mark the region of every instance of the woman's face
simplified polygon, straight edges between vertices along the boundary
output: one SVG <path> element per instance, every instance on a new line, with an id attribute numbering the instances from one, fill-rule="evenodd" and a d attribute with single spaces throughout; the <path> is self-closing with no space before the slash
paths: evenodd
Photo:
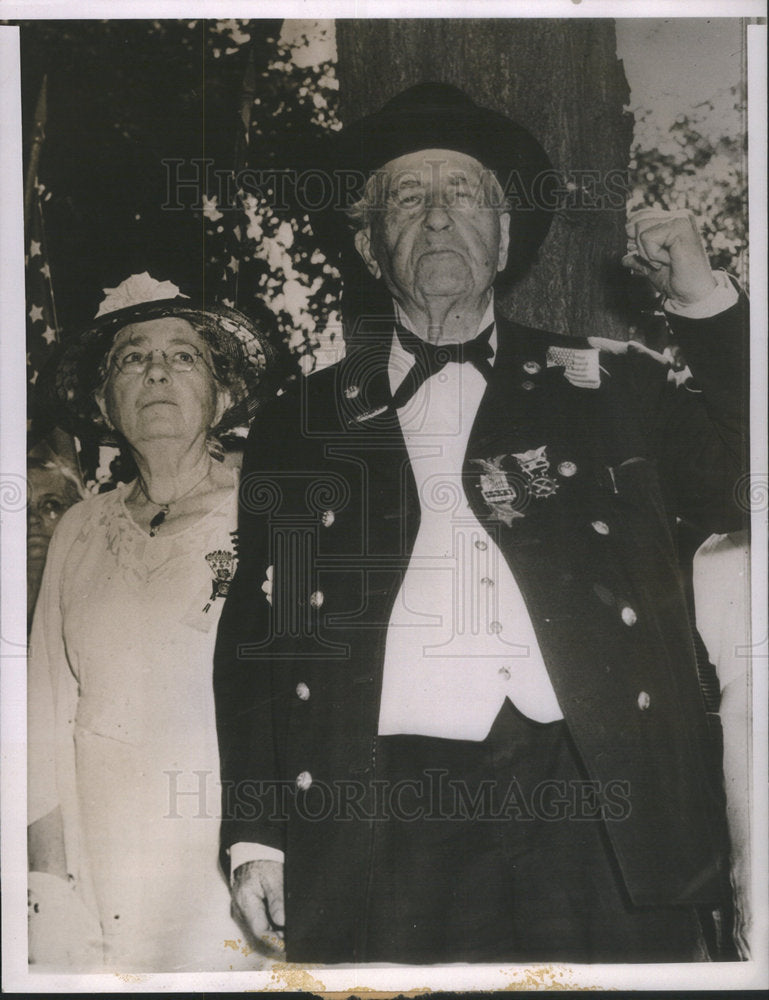
<path id="1" fill-rule="evenodd" d="M 210 350 L 203 336 L 186 320 L 174 316 L 131 324 L 119 331 L 107 359 L 107 379 L 95 396 L 102 413 L 132 446 L 140 450 L 143 443 L 162 441 L 188 443 L 205 434 L 221 417 L 229 402 L 229 393 L 215 381 Z M 174 358 L 182 367 L 194 360 L 189 370 L 174 370 Z"/>

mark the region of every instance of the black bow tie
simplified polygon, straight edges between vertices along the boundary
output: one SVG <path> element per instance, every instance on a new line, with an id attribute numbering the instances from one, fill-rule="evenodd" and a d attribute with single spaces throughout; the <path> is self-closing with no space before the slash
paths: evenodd
<path id="1" fill-rule="evenodd" d="M 396 324 L 396 333 L 403 348 L 415 356 L 415 362 L 394 394 L 392 404 L 396 410 L 411 399 L 423 383 L 451 362 L 463 363 L 469 362 L 489 381 L 492 371 L 492 366 L 488 360 L 494 353 L 489 341 L 494 326 L 494 321 L 473 339 L 463 343 L 431 344 L 422 340 L 403 326 Z"/>

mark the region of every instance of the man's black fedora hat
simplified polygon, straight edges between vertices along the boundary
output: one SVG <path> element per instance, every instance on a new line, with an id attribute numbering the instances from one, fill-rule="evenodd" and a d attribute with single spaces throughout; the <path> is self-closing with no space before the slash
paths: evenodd
<path id="1" fill-rule="evenodd" d="M 331 137 L 329 147 L 330 169 L 343 174 L 358 173 L 358 183 L 337 184 L 337 190 L 347 191 L 347 204 L 336 206 L 335 221 L 327 216 L 320 229 L 330 236 L 332 228 L 340 232 L 344 209 L 362 195 L 366 178 L 395 158 L 424 149 L 448 149 L 469 155 L 494 172 L 512 206 L 511 251 L 507 267 L 499 276 L 498 283 L 508 284 L 517 279 L 529 266 L 548 231 L 556 204 L 556 176 L 546 152 L 530 132 L 506 116 L 477 104 L 459 88 L 446 83 L 424 82 L 406 89 L 391 99 L 379 110 L 351 124 Z"/>

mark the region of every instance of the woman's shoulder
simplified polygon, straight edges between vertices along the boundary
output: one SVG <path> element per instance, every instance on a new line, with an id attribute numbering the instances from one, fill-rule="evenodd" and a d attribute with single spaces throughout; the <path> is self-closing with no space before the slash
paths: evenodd
<path id="1" fill-rule="evenodd" d="M 118 507 L 121 503 L 121 496 L 125 491 L 125 484 L 119 484 L 113 489 L 99 493 L 87 493 L 85 497 L 69 508 L 63 516 L 56 531 L 60 530 L 65 524 L 69 525 L 80 524 L 94 517 L 98 517 L 105 511 Z"/>
<path id="2" fill-rule="evenodd" d="M 123 487 L 119 486 L 107 492 L 96 494 L 88 494 L 72 506 L 65 512 L 55 530 L 51 544 L 57 548 L 68 547 L 84 530 L 88 530 L 99 521 L 104 519 L 120 509 L 122 505 L 121 494 Z"/>

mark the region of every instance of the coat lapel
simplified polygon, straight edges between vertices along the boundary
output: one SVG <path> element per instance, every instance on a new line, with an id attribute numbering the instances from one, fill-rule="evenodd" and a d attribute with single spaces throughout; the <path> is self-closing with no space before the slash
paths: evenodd
<path id="1" fill-rule="evenodd" d="M 324 446 L 327 455 L 345 463 L 360 484 L 365 539 L 364 548 L 369 555 L 402 558 L 411 551 L 420 520 L 417 492 L 406 446 L 397 413 L 393 410 L 388 371 L 392 332 L 392 319 L 387 326 L 358 332 L 356 346 L 334 370 L 333 396 L 335 407 L 329 437 Z"/>

